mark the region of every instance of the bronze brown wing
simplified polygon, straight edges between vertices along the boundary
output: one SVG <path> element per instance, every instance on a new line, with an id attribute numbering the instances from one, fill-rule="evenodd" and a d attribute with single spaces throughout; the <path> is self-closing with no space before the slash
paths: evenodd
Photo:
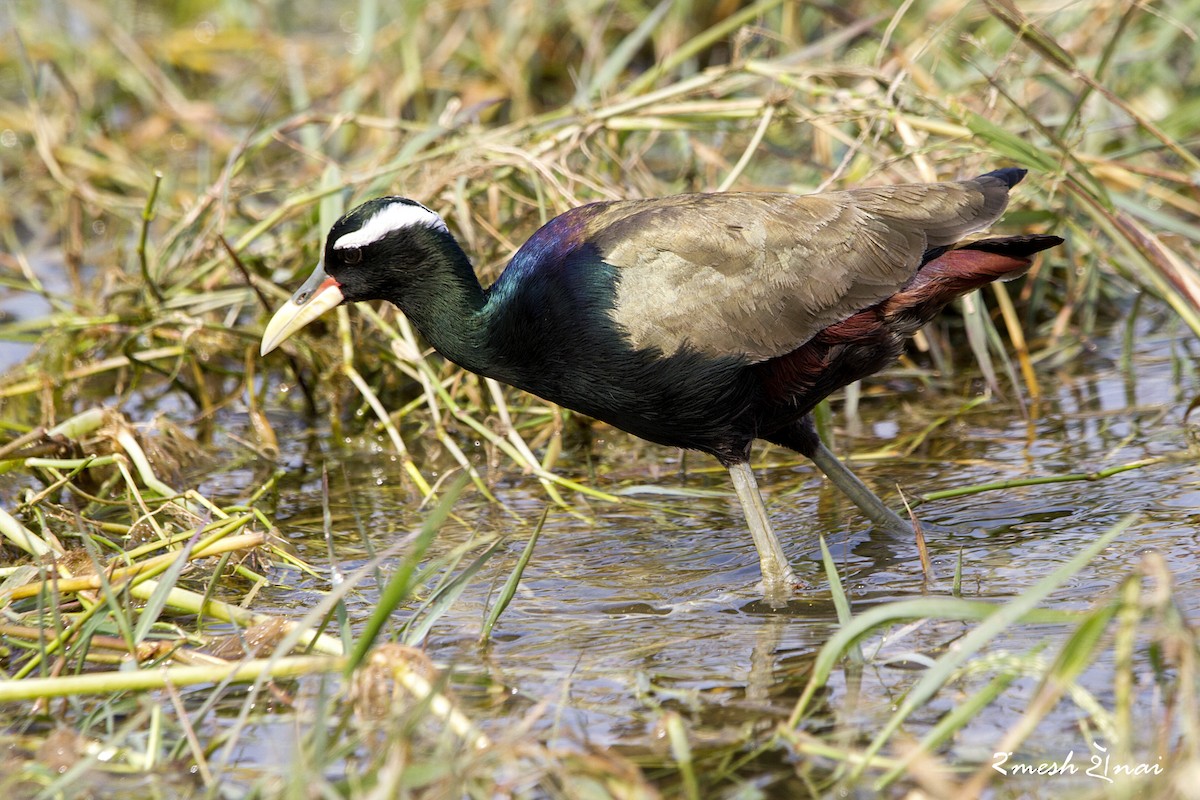
<path id="1" fill-rule="evenodd" d="M 801 196 L 760 193 L 693 194 L 649 201 L 611 203 L 590 220 L 590 237 L 605 261 L 621 270 L 613 315 L 637 348 L 656 348 L 669 355 L 685 347 L 714 356 L 743 355 L 760 362 L 794 351 L 822 329 L 892 295 L 915 275 L 928 249 L 948 245 L 993 223 L 1005 209 L 1012 174 L 990 173 L 975 179 L 956 182 L 888 186 Z"/>

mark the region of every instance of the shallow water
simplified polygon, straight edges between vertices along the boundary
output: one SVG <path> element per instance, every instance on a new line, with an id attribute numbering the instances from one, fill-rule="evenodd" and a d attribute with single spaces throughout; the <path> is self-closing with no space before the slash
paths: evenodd
<path id="1" fill-rule="evenodd" d="M 812 659 L 837 622 L 820 563 L 817 532 L 824 532 L 856 611 L 887 601 L 947 594 L 960 552 L 964 596 L 1004 601 L 1030 587 L 1131 511 L 1140 515 L 1128 532 L 1050 600 L 1050 608 L 1087 609 L 1114 589 L 1150 547 L 1162 554 L 1173 573 L 1184 614 L 1200 612 L 1196 554 L 1200 548 L 1200 471 L 1186 458 L 1101 479 L 1012 489 L 920 505 L 935 575 L 925 581 L 913 542 L 873 530 L 809 468 L 780 451 L 762 451 L 760 460 L 781 465 L 757 470 L 776 525 L 796 570 L 810 586 L 784 608 L 770 608 L 756 595 L 757 558 L 723 471 L 693 454 L 680 474 L 680 453 L 606 432 L 590 454 L 602 491 L 629 490 L 656 508 L 577 501 L 576 514 L 554 507 L 519 588 L 486 649 L 476 644 L 484 620 L 548 499 L 535 479 L 507 473 L 490 476 L 495 494 L 524 521 L 520 524 L 468 488 L 434 547 L 433 556 L 478 537 L 509 536 L 462 596 L 419 642 L 438 663 L 454 670 L 453 688 L 483 727 L 496 736 L 535 713 L 533 727 L 552 741 L 581 742 L 631 753 L 662 751 L 661 709 L 675 707 L 692 715 L 698 750 L 753 738 L 789 715 Z M 1089 471 L 1186 450 L 1183 412 L 1200 387 L 1194 368 L 1196 343 L 1189 335 L 1140 322 L 1128 371 L 1122 368 L 1120 330 L 1052 371 L 1041 371 L 1045 396 L 1026 419 L 1014 399 L 993 399 L 932 433 L 915 456 L 854 464 L 859 475 L 883 492 L 898 483 L 908 495 L 999 480 Z M 422 520 L 386 443 L 356 439 L 333 451 L 321 433 L 302 435 L 301 420 L 277 409 L 272 414 L 287 444 L 281 460 L 296 469 L 280 500 L 279 527 L 314 564 L 328 563 L 320 522 L 319 460 L 329 466 L 338 566 L 348 573 L 368 558 L 362 536 L 382 550 Z M 864 649 L 875 658 L 858 673 L 835 674 L 823 712 L 831 723 L 868 737 L 878 730 L 920 670 L 884 662 L 916 652 L 935 656 L 970 626 L 946 622 L 921 625 L 903 637 L 871 638 Z M 1018 682 L 965 729 L 945 752 L 947 760 L 987 763 L 996 740 L 1025 710 L 1035 684 Z M 1023 747 L 1025 754 L 1052 759 L 1088 753 L 1071 708 L 1064 704 Z M 929 421 L 867 401 L 862 408 L 867 435 L 853 444 L 860 453 L 887 446 L 894 434 L 911 435 Z M 1066 626 L 1024 625 L 1012 629 L 997 645 L 1019 653 L 1045 643 L 1052 658 L 1070 631 Z M 1111 663 L 1093 663 L 1083 682 L 1106 708 L 1112 708 Z M 955 703 L 940 695 L 918 712 L 907 731 L 918 737 Z M 304 607 L 314 584 L 266 594 L 283 608 Z M 376 599 L 366 584 L 350 600 L 352 616 L 365 619 Z M 557 467 L 565 475 L 587 475 L 582 453 Z M 232 487 L 245 486 L 245 475 L 214 476 Z M 669 496 L 675 490 L 711 490 L 711 496 Z M 901 401 L 920 405 L 921 395 L 909 394 Z M 668 494 L 638 494 L 638 485 Z"/>
<path id="2" fill-rule="evenodd" d="M 963 596 L 1000 602 L 1019 595 L 1132 511 L 1139 517 L 1124 535 L 1043 605 L 1085 611 L 1108 596 L 1152 548 L 1163 556 L 1173 575 L 1179 607 L 1191 619 L 1200 611 L 1200 471 L 1187 453 L 1186 407 L 1200 391 L 1195 338 L 1183 330 L 1146 318 L 1137 324 L 1131 353 L 1123 353 L 1121 329 L 1039 371 L 1044 397 L 1024 414 L 1017 397 L 998 397 L 958 414 L 968 395 L 929 398 L 895 375 L 873 382 L 891 391 L 863 399 L 860 438 L 835 441 L 839 453 L 897 450 L 942 415 L 951 421 L 933 428 L 913 453 L 855 460 L 853 469 L 894 504 L 897 484 L 911 500 L 924 493 L 997 481 L 1091 471 L 1156 457 L 1178 458 L 1098 480 L 1013 488 L 917 505 L 934 569 L 930 580 L 922 573 L 914 541 L 874 530 L 807 462 L 777 448 L 756 450 L 757 475 L 788 556 L 807 587 L 781 609 L 764 603 L 757 591 L 758 559 L 724 471 L 706 457 L 654 446 L 598 426 L 590 449 L 568 449 L 556 471 L 640 503 L 609 504 L 565 493 L 571 508 L 553 507 L 515 597 L 485 647 L 478 644 L 483 623 L 549 500 L 538 481 L 502 467 L 489 473 L 484 448 L 457 437 L 508 512 L 467 488 L 435 541 L 426 564 L 461 546 L 471 548 L 460 569 L 499 536 L 500 549 L 424 636 L 411 640 L 452 673 L 450 686 L 468 715 L 497 740 L 521 723 L 551 744 L 614 750 L 645 764 L 670 760 L 662 728 L 666 710 L 683 713 L 697 759 L 763 744 L 796 705 L 815 655 L 838 625 L 817 543 L 823 532 L 856 613 L 885 602 L 948 594 L 961 557 Z M 282 479 L 275 521 L 280 532 L 324 577 L 282 571 L 255 598 L 255 609 L 298 617 L 321 600 L 336 574 L 348 574 L 419 527 L 426 516 L 386 438 L 359 436 L 339 441 L 290 409 L 287 395 L 272 387 L 268 411 L 281 443 Z M 861 747 L 880 729 L 921 674 L 921 658 L 935 658 L 971 629 L 973 624 L 937 621 L 880 632 L 864 641 L 865 665 L 840 664 L 810 721 L 823 739 Z M 1026 710 L 1037 682 L 1020 678 L 939 751 L 951 765 L 989 764 L 995 744 Z M 285 714 L 258 718 L 233 757 L 250 784 L 294 758 L 297 724 Z M 1086 761 L 1091 752 L 1074 706 L 1062 702 L 1020 749 L 1027 759 Z M 983 657 L 1026 653 L 1040 646 L 1053 659 L 1072 630 L 1067 625 L 1027 624 L 1010 628 Z M 738 773 L 782 796 L 808 795 L 792 764 L 774 748 L 744 764 Z M 248 462 L 242 459 L 202 478 L 197 490 L 212 498 L 239 498 L 262 481 L 271 464 Z M 906 737 L 920 737 L 993 674 L 986 671 L 959 681 L 923 705 L 903 728 Z M 1114 708 L 1112 649 L 1091 664 L 1081 681 L 1102 708 Z M 189 414 L 184 400 L 169 394 L 125 404 L 130 416 Z M 346 598 L 352 624 L 365 622 L 378 601 L 375 583 L 367 579 Z M 1148 728 L 1132 752 L 1145 752 L 1152 720 L 1163 716 L 1152 686 L 1135 689 Z M 434 479 L 455 464 L 415 437 L 424 474 Z M 246 416 L 230 405 L 217 430 L 245 438 Z M 321 472 L 329 473 L 331 541 L 323 536 Z M 1019 794 L 1022 787 L 1096 786 L 1011 782 L 996 791 Z M 396 613 L 392 633 L 414 618 L 416 601 Z"/>

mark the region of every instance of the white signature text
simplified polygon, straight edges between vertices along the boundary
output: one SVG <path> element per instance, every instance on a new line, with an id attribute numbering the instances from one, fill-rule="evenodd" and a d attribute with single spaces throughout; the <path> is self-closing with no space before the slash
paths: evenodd
<path id="1" fill-rule="evenodd" d="M 1114 783 L 1114 777 L 1126 776 L 1133 777 L 1163 774 L 1163 767 L 1157 763 L 1113 763 L 1107 749 L 1097 743 L 1089 745 L 1093 751 L 1088 759 L 1086 767 L 1075 763 L 1075 753 L 1071 749 L 1061 761 L 1047 761 L 1035 763 L 1012 762 L 1013 752 L 997 752 L 993 754 L 992 769 L 1004 775 L 1047 776 L 1070 775 L 1082 774 L 1084 776 L 1110 783 Z"/>

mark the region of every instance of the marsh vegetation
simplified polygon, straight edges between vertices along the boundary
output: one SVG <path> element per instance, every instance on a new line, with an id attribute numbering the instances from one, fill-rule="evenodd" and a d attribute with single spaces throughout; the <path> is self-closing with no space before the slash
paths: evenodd
<path id="1" fill-rule="evenodd" d="M 1200 755 L 1195 429 L 1200 292 L 1199 2 L 976 3 L 600 2 L 207 3 L 160 7 L 119 0 L 16 0 L 0 11 L 0 535 L 1 788 L 15 797 L 588 797 L 931 796 L 1193 796 Z M 327 228 L 352 202 L 390 192 L 420 199 L 449 221 L 487 282 L 541 222 L 587 200 L 730 188 L 815 189 L 972 175 L 1006 164 L 1027 168 L 1002 230 L 1056 233 L 1068 240 L 1022 279 L 970 297 L 925 330 L 895 368 L 834 398 L 821 415 L 827 437 L 871 485 L 928 526 L 922 541 L 902 541 L 874 530 L 790 454 L 765 447 L 754 454 L 778 529 L 808 590 L 780 609 L 755 597 L 756 559 L 719 465 L 632 438 L 456 368 L 435 355 L 391 307 L 343 309 L 264 361 L 256 354 L 264 320 L 310 272 Z"/>

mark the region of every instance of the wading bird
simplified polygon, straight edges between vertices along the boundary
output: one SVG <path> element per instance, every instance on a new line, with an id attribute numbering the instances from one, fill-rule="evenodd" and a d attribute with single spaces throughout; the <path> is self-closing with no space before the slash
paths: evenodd
<path id="1" fill-rule="evenodd" d="M 748 461 L 756 437 L 790 448 L 811 459 L 874 523 L 896 531 L 912 531 L 820 442 L 809 413 L 832 391 L 879 371 L 899 355 L 904 341 L 956 297 L 996 280 L 1023 275 L 1035 253 L 1063 242 L 1056 236 L 1034 235 L 960 241 L 997 221 L 1025 170 L 1007 167 L 964 181 L 865 188 L 801 196 L 779 193 L 713 193 L 594 203 L 570 210 L 545 224 L 519 249 L 494 285 L 482 288 L 465 253 L 439 214 L 408 198 L 384 197 L 366 202 L 337 221 L 327 237 L 322 264 L 270 321 L 262 337 L 264 356 L 313 319 L 342 303 L 384 299 L 396 305 L 437 352 L 468 370 L 504 382 L 654 442 L 708 452 L 728 468 L 758 551 L 765 593 L 778 596 L 797 583 L 772 527 Z"/>

